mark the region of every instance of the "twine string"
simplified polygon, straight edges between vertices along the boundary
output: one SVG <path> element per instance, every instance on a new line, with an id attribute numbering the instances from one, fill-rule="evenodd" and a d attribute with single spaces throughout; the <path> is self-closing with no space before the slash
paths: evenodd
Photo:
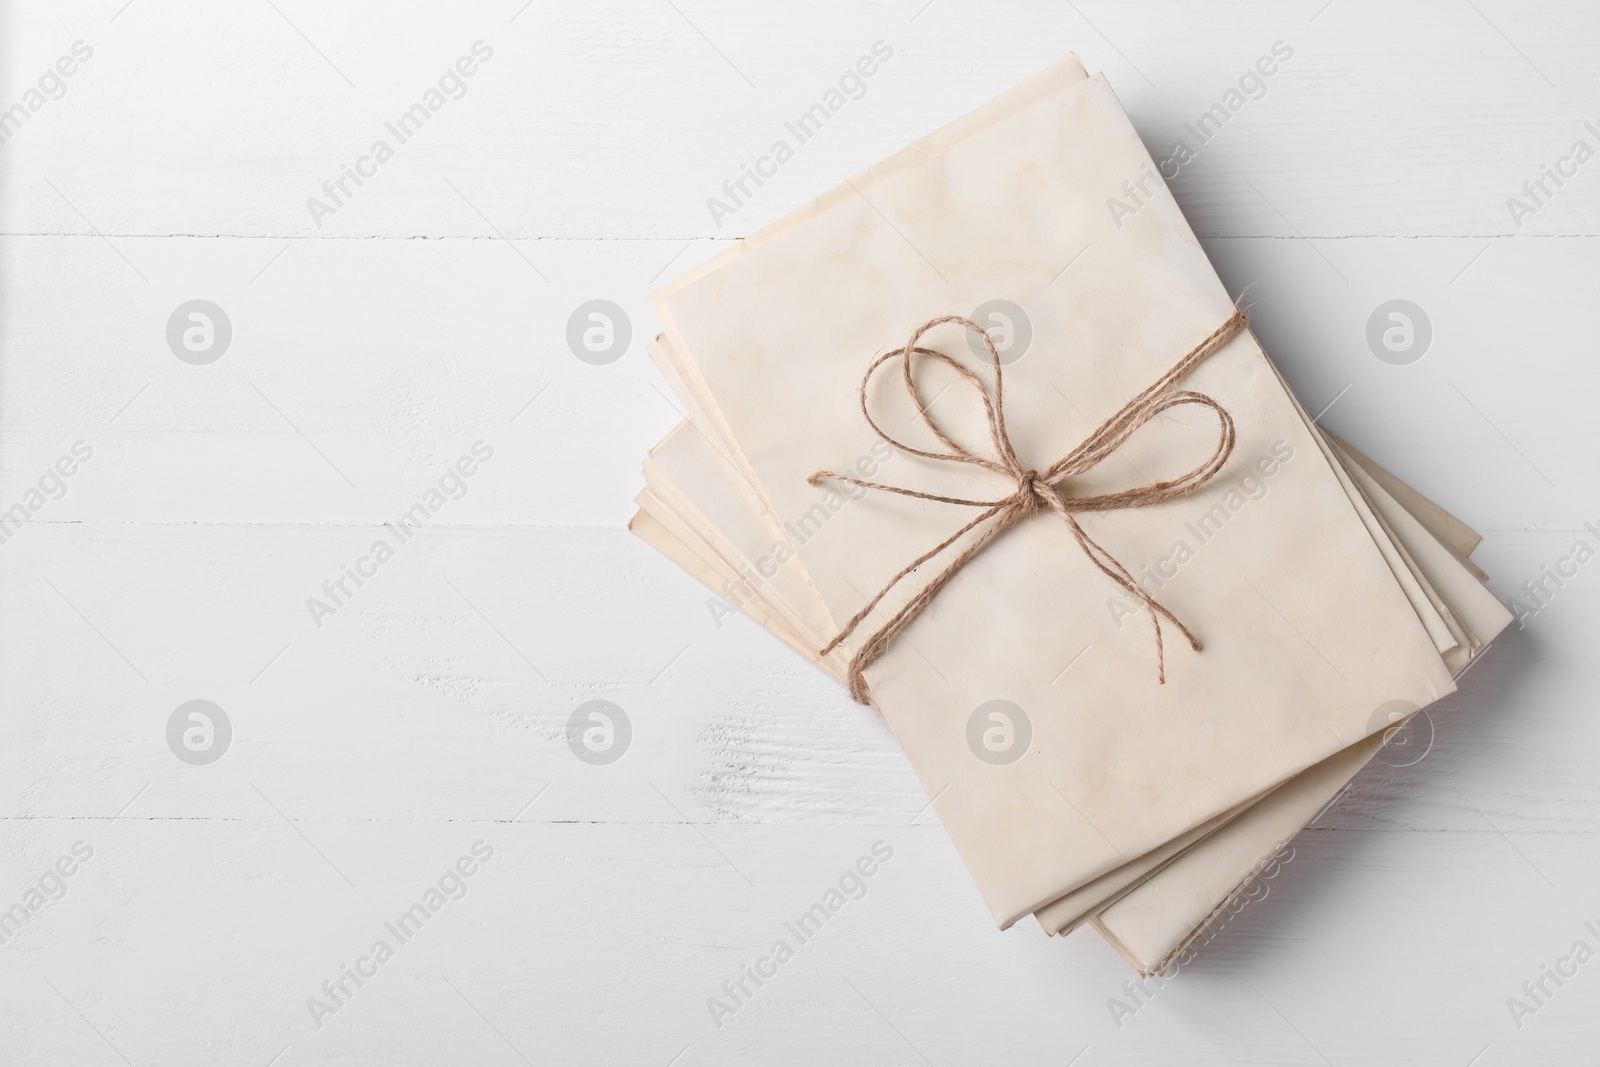
<path id="1" fill-rule="evenodd" d="M 1231 415 L 1212 396 L 1189 390 L 1168 391 L 1190 371 L 1246 328 L 1247 316 L 1238 309 L 1150 386 L 1117 410 L 1074 449 L 1042 470 L 1023 466 L 1009 438 L 1003 408 L 1003 371 L 999 353 L 984 328 L 961 316 L 941 316 L 917 326 L 903 347 L 876 357 L 862 377 L 859 393 L 861 413 L 876 435 L 901 452 L 934 460 L 969 464 L 1011 479 L 1015 491 L 993 500 L 955 497 L 865 480 L 834 471 L 818 471 L 807 479 L 811 485 L 830 479 L 871 490 L 980 509 L 971 521 L 897 571 L 819 652 L 825 656 L 846 641 L 900 582 L 974 531 L 979 531 L 934 578 L 871 633 L 853 653 L 848 670 L 850 695 L 857 703 L 868 704 L 871 696 L 863 674 L 966 564 L 997 538 L 1035 512 L 1049 510 L 1060 516 L 1088 561 L 1142 604 L 1154 630 L 1158 681 L 1165 685 L 1163 619 L 1174 625 L 1197 653 L 1202 644 L 1182 622 L 1138 585 L 1130 572 L 1082 528 L 1078 513 L 1155 505 L 1193 493 L 1218 473 L 1235 447 L 1235 427 Z M 1219 421 L 1219 439 L 1211 455 L 1183 475 L 1118 492 L 1088 496 L 1070 496 L 1061 484 L 1090 470 L 1119 449 L 1135 432 L 1161 413 L 1187 404 L 1213 410 Z M 913 356 L 942 361 L 981 398 L 995 459 L 975 453 L 955 442 L 931 416 L 912 377 Z M 880 366 L 899 358 L 902 380 L 921 421 L 946 452 L 917 448 L 887 433 L 872 416 L 868 400 L 869 385 Z M 978 375 L 947 354 L 917 344 L 925 334 L 943 324 L 954 324 L 981 337 L 993 370 L 993 398 Z"/>

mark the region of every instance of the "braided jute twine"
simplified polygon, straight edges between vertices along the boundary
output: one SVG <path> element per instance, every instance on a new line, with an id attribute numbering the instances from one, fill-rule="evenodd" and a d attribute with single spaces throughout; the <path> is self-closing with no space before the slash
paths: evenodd
<path id="1" fill-rule="evenodd" d="M 831 471 L 817 471 L 807 480 L 812 486 L 827 479 L 875 490 L 980 509 L 976 517 L 896 573 L 819 652 L 826 656 L 847 639 L 899 582 L 979 527 L 985 527 L 926 586 L 897 610 L 854 653 L 849 664 L 849 691 L 855 702 L 868 705 L 871 695 L 863 674 L 969 561 L 991 542 L 1035 512 L 1049 509 L 1060 515 L 1082 551 L 1097 568 L 1142 603 L 1155 633 L 1158 682 L 1165 684 L 1162 618 L 1174 625 L 1197 653 L 1202 646 L 1193 633 L 1139 586 L 1127 569 L 1082 529 L 1077 513 L 1150 506 L 1191 494 L 1206 484 L 1225 464 L 1235 445 L 1234 419 L 1213 397 L 1191 390 L 1168 391 L 1179 380 L 1247 327 L 1247 315 L 1236 307 L 1232 315 L 1178 361 L 1152 385 L 1126 403 L 1071 452 L 1041 470 L 1023 465 L 1010 441 L 1003 411 L 1003 372 L 999 353 L 985 330 L 964 316 L 935 317 L 914 329 L 904 346 L 877 357 L 866 370 L 860 385 L 861 414 L 878 437 L 900 451 L 930 459 L 970 464 L 1012 479 L 1016 490 L 998 499 L 967 499 L 874 482 Z M 1063 483 L 1096 467 L 1156 415 L 1184 404 L 1213 409 L 1219 420 L 1219 438 L 1212 455 L 1182 476 L 1115 493 L 1074 497 L 1062 490 Z M 997 459 L 976 455 L 958 444 L 939 427 L 921 400 L 912 377 L 912 356 L 940 359 L 980 393 Z M 924 425 L 950 451 L 939 453 L 916 448 L 889 435 L 873 418 L 866 398 L 873 375 L 884 363 L 900 359 L 902 380 Z M 994 372 L 993 399 L 977 375 L 943 352 L 917 345 L 924 334 L 945 323 L 976 333 L 987 349 Z"/>

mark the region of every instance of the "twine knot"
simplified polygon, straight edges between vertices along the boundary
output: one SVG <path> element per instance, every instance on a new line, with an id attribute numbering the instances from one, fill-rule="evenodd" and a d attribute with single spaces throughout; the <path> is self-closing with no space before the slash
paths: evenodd
<path id="1" fill-rule="evenodd" d="M 817 471 L 806 479 L 813 486 L 828 478 L 868 489 L 981 509 L 975 518 L 896 573 L 819 653 L 826 656 L 847 639 L 900 581 L 976 529 L 978 533 L 946 567 L 862 643 L 849 663 L 849 691 L 857 703 L 868 704 L 871 698 L 863 673 L 966 564 L 1002 533 L 1037 511 L 1050 510 L 1060 515 L 1084 554 L 1099 570 L 1142 603 L 1154 629 L 1158 682 L 1165 683 L 1162 619 L 1174 625 L 1196 652 L 1202 647 L 1194 634 L 1138 585 L 1129 571 L 1082 529 L 1077 513 L 1148 506 L 1192 493 L 1208 482 L 1223 467 L 1235 444 L 1235 429 L 1231 415 L 1212 397 L 1190 390 L 1169 391 L 1171 386 L 1247 327 L 1247 317 L 1237 310 L 1155 382 L 1112 415 L 1071 452 L 1042 470 L 1022 466 L 1006 430 L 1003 405 L 1003 371 L 998 351 L 983 328 L 961 316 L 939 316 L 914 329 L 905 345 L 880 356 L 866 370 L 860 385 L 860 407 L 866 422 L 881 439 L 900 451 L 930 459 L 974 465 L 1013 480 L 1016 490 L 1009 496 L 989 500 L 952 497 L 868 481 L 831 471 Z M 1165 410 L 1182 405 L 1199 405 L 1213 410 L 1219 421 L 1219 441 L 1210 458 L 1181 476 L 1116 493 L 1082 497 L 1069 497 L 1061 487 L 1066 480 L 1092 469 L 1119 448 L 1137 430 Z M 912 376 L 912 356 L 939 359 L 977 391 L 983 402 L 995 458 L 975 454 L 953 441 L 930 416 Z M 884 363 L 899 358 L 902 380 L 922 422 L 948 451 L 936 452 L 910 446 L 886 433 L 873 418 L 866 398 L 873 375 Z M 976 333 L 988 351 L 994 375 L 993 399 L 978 376 L 945 353 L 917 345 L 923 334 L 946 322 Z"/>
<path id="2" fill-rule="evenodd" d="M 1020 506 L 1025 507 L 1029 512 L 1051 507 L 1060 499 L 1054 487 L 1042 479 L 1039 471 L 1030 469 L 1021 473 L 1018 477 L 1018 490 L 1014 498 Z"/>

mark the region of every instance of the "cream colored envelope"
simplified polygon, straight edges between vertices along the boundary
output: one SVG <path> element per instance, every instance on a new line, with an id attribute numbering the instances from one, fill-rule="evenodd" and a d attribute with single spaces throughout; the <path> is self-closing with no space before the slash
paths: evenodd
<path id="1" fill-rule="evenodd" d="M 1420 621 L 1361 513 L 1252 338 L 1240 335 L 1182 383 L 1215 396 L 1237 419 L 1241 458 L 1289 447 L 1305 461 L 1285 465 L 1271 492 L 1162 591 L 1162 603 L 1199 630 L 1207 650 L 1191 654 L 1169 633 L 1168 686 L 1155 685 L 1154 640 L 1147 628 L 1110 626 L 1096 603 L 1110 588 L 1056 520 L 1036 516 L 993 542 L 868 673 L 878 704 L 897 734 L 1001 926 L 1213 819 L 1367 735 L 1372 709 L 1397 698 L 1424 706 L 1453 688 L 1431 633 Z M 1118 229 L 1103 200 L 1150 160 L 1101 79 L 1058 84 L 1018 111 L 872 186 L 869 198 L 844 189 L 805 224 L 720 259 L 656 297 L 656 308 L 734 458 L 779 526 L 827 500 L 806 476 L 865 456 L 876 442 L 859 413 L 853 387 L 866 361 L 922 319 L 1003 296 L 1026 309 L 1036 341 L 1029 355 L 1007 368 L 1007 417 L 1020 455 L 1047 465 L 1228 317 L 1233 308 L 1175 206 L 1161 188 Z M 845 619 L 895 570 L 970 517 L 949 505 L 873 496 L 839 513 L 794 550 L 832 618 Z M 1118 559 L 1159 559 L 1184 523 L 1229 506 L 1223 482 L 1183 500 L 1083 520 Z M 1034 726 L 1029 756 L 1004 768 L 974 763 L 965 745 L 968 714 L 997 697 L 1024 707 Z M 1208 453 L 1217 430 L 1204 419 L 1175 418 L 1147 428 L 1122 450 L 1131 466 L 1170 478 Z M 948 463 L 897 456 L 895 482 L 954 496 L 1011 491 Z M 957 440 L 981 441 L 981 407 L 968 395 L 946 415 Z M 1127 472 L 1107 462 L 1069 488 L 1078 494 L 1127 488 Z M 944 385 L 936 369 L 921 376 L 928 396 Z M 960 337 L 929 338 L 947 351 Z"/>
<path id="2" fill-rule="evenodd" d="M 1157 853 L 1144 858 L 1142 862 L 1128 865 L 1122 872 L 1114 872 L 1056 902 L 1051 908 L 1058 913 L 1074 898 L 1090 900 L 1095 898 L 1094 890 L 1125 884 L 1134 872 L 1141 874 L 1148 869 L 1145 864 L 1159 861 L 1174 850 L 1175 845 L 1170 843 Z M 1436 525 L 1435 530 L 1443 536 L 1456 538 L 1462 552 L 1470 551 L 1477 537 L 1459 523 L 1452 520 L 1434 505 L 1413 493 L 1421 507 L 1420 514 L 1426 519 L 1433 515 L 1447 520 L 1442 527 Z M 691 391 L 684 387 L 674 369 L 664 364 L 661 369 L 694 412 L 696 403 Z M 734 586 L 744 588 L 748 580 L 733 576 L 731 581 L 724 579 L 725 595 L 737 596 Z M 810 652 L 804 641 L 791 637 L 774 624 L 773 629 L 803 651 Z M 770 552 L 754 563 L 758 568 L 770 563 L 772 557 Z M 1196 829 L 1179 841 L 1193 840 L 1204 831 Z M 867 182 L 867 178 L 858 178 L 853 184 L 857 189 Z M 744 573 L 751 576 L 748 581 L 760 582 L 762 578 L 754 577 L 747 568 Z M 883 174 L 885 167 L 874 168 L 873 175 Z M 915 154 L 915 150 L 909 150 L 898 158 L 903 158 Z M 746 609 L 755 613 L 758 609 L 753 605 L 746 605 Z M 1220 820 L 1213 820 L 1208 827 L 1216 824 Z M 817 642 L 813 641 L 809 647 L 814 648 Z M 763 232 L 770 233 L 775 227 Z"/>

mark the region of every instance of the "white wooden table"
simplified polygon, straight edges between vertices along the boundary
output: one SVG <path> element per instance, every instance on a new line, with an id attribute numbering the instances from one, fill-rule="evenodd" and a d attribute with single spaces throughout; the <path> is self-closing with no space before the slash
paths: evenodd
<path id="1" fill-rule="evenodd" d="M 1600 1060 L 1600 962 L 1560 963 L 1580 940 L 1600 951 L 1598 563 L 1566 564 L 1577 541 L 1600 550 L 1596 416 L 1600 161 L 1561 163 L 1578 139 L 1599 150 L 1600 9 L 1587 0 L 1217 2 L 525 0 L 5 0 L 0 13 L 0 420 L 0 510 L 13 508 L 0 549 L 0 912 L 0 1061 L 9 1064 L 1041 1064 L 1590 1064 Z M 1569 573 L 1441 710 L 1426 760 L 1371 771 L 1294 846 L 1294 857 L 1173 982 L 1130 993 L 1128 968 L 1090 931 L 1052 942 L 1030 924 L 997 933 L 891 737 L 832 684 L 741 617 L 717 620 L 702 589 L 623 531 L 644 451 L 680 418 L 644 355 L 650 288 L 1071 50 L 1107 74 L 1158 159 L 1278 41 L 1293 53 L 1171 183 L 1229 286 L 1251 288 L 1256 329 L 1312 411 L 1486 534 L 1478 558 L 1506 597 L 1560 567 Z M 719 1027 L 706 1005 L 878 841 L 894 852 L 857 899 Z M 729 217 L 706 206 L 878 41 L 893 57 Z M 1368 316 L 1391 299 L 1414 301 L 1432 324 L 1429 351 L 1408 366 L 1379 361 L 1365 341 Z M 592 766 L 568 749 L 568 716 L 594 698 L 622 707 L 633 731 L 624 759 Z M 565 340 L 569 315 L 598 298 L 625 309 L 632 342 L 614 363 L 581 362 Z M 388 929 L 443 878 L 439 909 L 403 942 Z M 419 501 L 431 515 L 381 563 L 370 550 Z M 1558 164 L 1569 173 L 1534 203 L 1522 187 Z M 193 699 L 212 702 L 210 747 L 198 721 L 174 712 Z M 403 142 L 387 126 L 423 103 Z"/>

